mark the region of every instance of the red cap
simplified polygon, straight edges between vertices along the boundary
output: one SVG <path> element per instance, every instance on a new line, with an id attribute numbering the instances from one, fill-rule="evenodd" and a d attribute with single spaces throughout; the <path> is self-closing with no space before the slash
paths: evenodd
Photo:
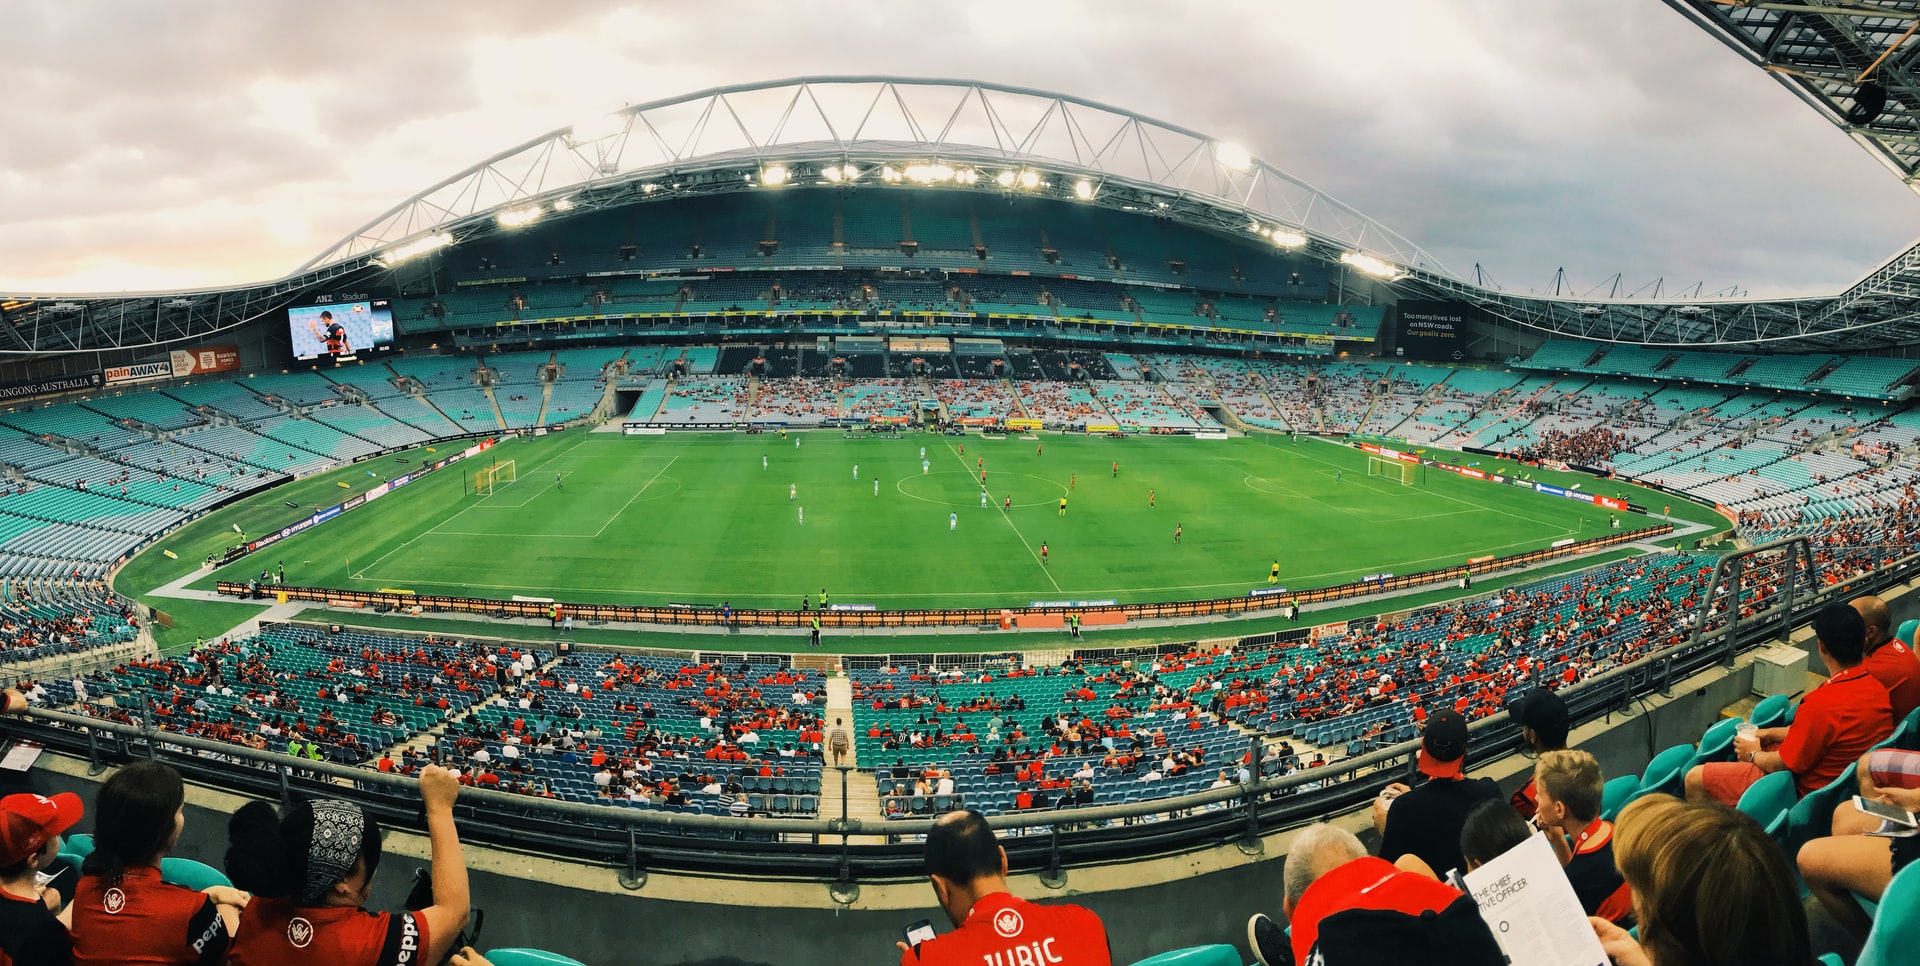
<path id="1" fill-rule="evenodd" d="M 12 866 L 30 859 L 41 850 L 50 839 L 64 832 L 80 821 L 84 811 L 81 798 L 73 793 L 60 793 L 50 798 L 34 794 L 17 794 L 0 798 L 0 866 Z"/>

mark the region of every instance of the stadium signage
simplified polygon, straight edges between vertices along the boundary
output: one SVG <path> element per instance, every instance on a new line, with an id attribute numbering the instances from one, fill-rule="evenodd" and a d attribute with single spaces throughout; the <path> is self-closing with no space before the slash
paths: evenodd
<path id="1" fill-rule="evenodd" d="M 1111 599 L 1102 600 L 1046 601 L 1033 601 L 1028 607 L 1035 608 L 1083 608 L 1116 606 L 1118 601 Z"/>
<path id="2" fill-rule="evenodd" d="M 175 350 L 170 353 L 170 362 L 173 376 L 177 378 L 210 373 L 237 371 L 240 367 L 240 353 L 237 345 L 202 346 L 189 350 Z"/>
<path id="3" fill-rule="evenodd" d="M 1624 500 L 1579 492 L 1577 488 L 1570 489 L 1544 483 L 1521 480 L 1479 470 L 1475 468 L 1445 463 L 1365 442 L 1354 444 L 1364 452 L 1386 458 L 1423 465 L 1470 478 L 1528 488 L 1540 493 L 1586 503 L 1621 512 L 1635 512 L 1637 506 Z"/>
<path id="4" fill-rule="evenodd" d="M 835 611 L 875 611 L 879 608 L 872 604 L 854 603 L 833 603 L 828 609 Z"/>
<path id="5" fill-rule="evenodd" d="M 1288 593 L 1287 588 L 1283 587 L 1263 587 L 1250 590 L 1248 596 L 1253 597 L 1261 597 L 1278 595 Z"/>
<path id="6" fill-rule="evenodd" d="M 0 400 L 14 400 L 65 392 L 98 389 L 104 385 L 103 375 L 98 371 L 76 375 L 55 377 L 44 379 L 0 384 Z"/>
<path id="7" fill-rule="evenodd" d="M 104 370 L 104 381 L 106 385 L 111 385 L 169 378 L 173 376 L 173 365 L 169 362 L 146 363 L 129 366 L 110 367 Z"/>

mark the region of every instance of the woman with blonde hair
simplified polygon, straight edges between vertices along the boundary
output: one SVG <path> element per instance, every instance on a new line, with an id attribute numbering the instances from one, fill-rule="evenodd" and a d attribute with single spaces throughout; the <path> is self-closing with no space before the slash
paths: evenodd
<path id="1" fill-rule="evenodd" d="M 1735 810 L 1716 804 L 1686 803 L 1667 795 L 1650 795 L 1630 804 L 1616 820 L 1615 861 L 1633 893 L 1639 932 L 1637 943 L 1625 930 L 1601 918 L 1589 919 L 1605 950 L 1617 966 L 1749 966 L 1754 963 L 1808 964 L 1813 961 L 1805 916 L 1790 867 L 1783 853 L 1756 822 Z"/>

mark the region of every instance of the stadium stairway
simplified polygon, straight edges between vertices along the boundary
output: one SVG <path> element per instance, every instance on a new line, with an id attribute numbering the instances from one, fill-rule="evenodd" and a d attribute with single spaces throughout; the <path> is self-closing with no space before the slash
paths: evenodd
<path id="1" fill-rule="evenodd" d="M 1261 398 L 1272 412 L 1279 416 L 1280 420 L 1291 429 L 1298 430 L 1286 416 L 1284 408 L 1280 407 L 1272 396 L 1269 387 L 1263 374 L 1249 371 L 1250 382 L 1259 390 Z M 1223 412 L 1228 407 L 1223 406 Z"/>
<path id="2" fill-rule="evenodd" d="M 553 382 L 542 381 L 541 385 L 542 401 L 540 409 L 533 425 L 537 427 L 544 427 L 548 425 L 547 416 L 552 396 Z"/>
<path id="3" fill-rule="evenodd" d="M 1013 383 L 1011 378 L 1001 378 L 1002 388 L 1012 400 L 1014 405 L 1022 418 L 1032 418 Z"/>
<path id="4" fill-rule="evenodd" d="M 876 828 L 884 824 L 877 784 L 871 770 L 859 762 L 859 742 L 855 741 L 849 753 L 849 762 L 855 769 L 847 773 L 845 795 L 847 817 Z M 826 679 L 827 704 L 822 714 L 830 730 L 835 719 L 844 720 L 851 736 L 853 732 L 852 691 L 851 679 L 844 675 L 830 672 Z M 830 762 L 823 774 L 820 786 L 820 817 L 826 819 L 838 818 L 842 813 L 842 789 Z"/>
<path id="5" fill-rule="evenodd" d="M 499 429 L 504 432 L 508 428 L 505 419 L 492 386 L 482 386 L 482 391 L 492 407 Z"/>

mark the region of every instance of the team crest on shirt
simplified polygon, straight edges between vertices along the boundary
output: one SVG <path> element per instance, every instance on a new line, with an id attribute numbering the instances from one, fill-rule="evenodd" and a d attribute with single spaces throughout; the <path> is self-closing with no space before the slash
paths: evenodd
<path id="1" fill-rule="evenodd" d="M 103 895 L 103 909 L 109 914 L 117 914 L 125 908 L 127 900 L 123 891 L 118 888 L 111 888 Z"/>
<path id="2" fill-rule="evenodd" d="M 297 948 L 306 948 L 310 943 L 314 934 L 314 929 L 311 923 L 303 918 L 296 917 L 290 920 L 287 931 L 287 937 L 290 944 Z"/>
<path id="3" fill-rule="evenodd" d="M 1022 916 L 1015 910 L 1010 908 L 1001 910 L 994 915 L 993 926 L 997 934 L 1003 938 L 1013 938 L 1018 936 L 1022 933 L 1024 926 Z"/>

